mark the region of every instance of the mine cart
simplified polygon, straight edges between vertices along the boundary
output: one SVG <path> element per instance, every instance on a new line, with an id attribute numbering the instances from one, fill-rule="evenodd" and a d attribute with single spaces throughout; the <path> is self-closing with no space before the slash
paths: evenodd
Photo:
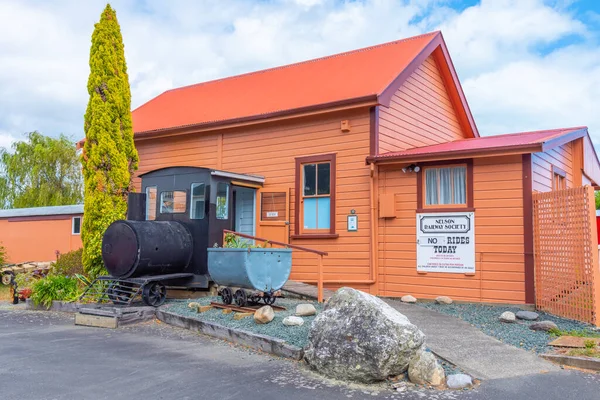
<path id="1" fill-rule="evenodd" d="M 246 306 L 248 302 L 257 303 L 262 300 L 265 304 L 273 304 L 277 293 L 287 281 L 291 273 L 292 261 L 292 249 L 284 248 L 209 248 L 208 253 L 208 269 L 211 277 L 221 288 L 219 292 L 224 303 L 231 304 L 233 300 L 240 307 Z M 237 288 L 234 293 L 231 287 Z"/>

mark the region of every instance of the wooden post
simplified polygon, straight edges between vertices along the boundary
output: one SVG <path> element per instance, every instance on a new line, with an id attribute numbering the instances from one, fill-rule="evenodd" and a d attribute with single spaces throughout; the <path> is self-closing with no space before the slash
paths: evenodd
<path id="1" fill-rule="evenodd" d="M 588 192 L 586 198 L 588 207 L 590 232 L 589 231 L 590 236 L 588 239 L 591 252 L 591 268 L 592 294 L 593 320 L 592 322 L 595 326 L 600 327 L 600 279 L 599 258 L 597 226 L 596 219 L 595 196 L 594 188 L 590 186 L 586 186 L 585 189 Z"/>
<path id="2" fill-rule="evenodd" d="M 318 276 L 318 302 L 321 303 L 323 302 L 323 256 L 319 255 Z"/>

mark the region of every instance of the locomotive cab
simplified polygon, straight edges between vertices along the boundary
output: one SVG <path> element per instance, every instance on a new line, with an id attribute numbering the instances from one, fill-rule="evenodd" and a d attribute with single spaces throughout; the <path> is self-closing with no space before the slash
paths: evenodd
<path id="1" fill-rule="evenodd" d="M 170 274 L 185 274 L 185 276 L 169 281 L 169 285 L 193 288 L 208 288 L 210 281 L 207 265 L 207 247 L 222 246 L 224 228 L 254 234 L 255 198 L 255 188 L 262 186 L 265 178 L 198 167 L 170 167 L 149 172 L 142 175 L 142 192 L 129 194 L 127 221 L 117 221 L 109 226 L 103 238 L 102 255 L 107 270 L 114 278 L 132 278 Z"/>

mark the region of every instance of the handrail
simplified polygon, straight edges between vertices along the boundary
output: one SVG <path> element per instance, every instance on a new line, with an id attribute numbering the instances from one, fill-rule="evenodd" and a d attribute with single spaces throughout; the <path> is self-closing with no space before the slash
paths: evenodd
<path id="1" fill-rule="evenodd" d="M 301 246 L 289 244 L 285 243 L 257 237 L 229 230 L 224 229 L 223 231 L 226 235 L 228 233 L 245 238 L 250 239 L 266 242 L 277 245 L 312 253 L 324 256 L 326 256 L 329 254 L 326 252 L 308 248 Z"/>
<path id="2" fill-rule="evenodd" d="M 308 248 L 301 246 L 293 245 L 281 242 L 260 238 L 254 236 L 241 233 L 225 229 L 223 231 L 224 235 L 228 234 L 232 234 L 241 237 L 249 239 L 256 240 L 303 251 L 316 254 L 318 255 L 318 270 L 317 293 L 317 299 L 319 303 L 323 302 L 324 283 L 323 274 L 323 257 L 329 254 L 326 252 Z"/>

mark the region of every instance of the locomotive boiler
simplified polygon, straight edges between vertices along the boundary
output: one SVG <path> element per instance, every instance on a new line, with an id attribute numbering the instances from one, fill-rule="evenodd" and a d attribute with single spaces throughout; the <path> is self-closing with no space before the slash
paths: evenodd
<path id="1" fill-rule="evenodd" d="M 239 230 L 248 229 L 248 220 L 255 217 L 246 215 L 245 225 L 241 225 L 241 215 L 236 215 L 249 208 L 254 210 L 256 197 L 254 191 L 264 183 L 264 178 L 258 176 L 233 173 L 198 167 L 172 167 L 157 170 L 141 175 L 142 192 L 129 194 L 127 220 L 119 220 L 110 225 L 103 236 L 102 247 L 103 262 L 110 276 L 97 278 L 105 283 L 105 294 L 114 304 L 129 304 L 139 294 L 146 305 L 159 306 L 166 300 L 166 286 L 193 289 L 207 289 L 211 280 L 207 265 L 208 248 L 219 247 L 223 244 L 223 230 Z"/>

